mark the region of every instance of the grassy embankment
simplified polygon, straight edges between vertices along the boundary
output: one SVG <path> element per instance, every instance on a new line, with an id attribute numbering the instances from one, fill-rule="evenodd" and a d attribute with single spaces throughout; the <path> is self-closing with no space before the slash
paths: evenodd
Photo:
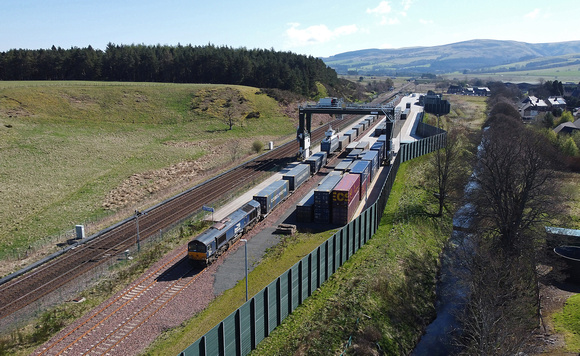
<path id="1" fill-rule="evenodd" d="M 232 165 L 232 142 L 240 147 L 235 154 L 239 158 L 247 157 L 255 140 L 280 142 L 281 138 L 294 133 L 294 121 L 282 113 L 276 101 L 258 92 L 257 88 L 237 87 L 246 101 L 247 110 L 260 112 L 260 118 L 245 119 L 244 127 L 236 126 L 230 132 L 215 108 L 224 98 L 220 96 L 226 86 L 212 85 L 195 85 L 65 82 L 2 82 L 0 86 L 0 201 L 0 257 L 0 261 L 15 261 L 16 266 L 2 266 L 0 276 L 30 261 L 17 261 L 33 250 L 50 249 L 59 240 L 58 235 L 73 228 L 75 224 L 95 221 L 120 211 L 108 223 L 126 217 L 135 208 L 142 209 L 170 193 L 171 184 L 182 186 L 192 185 L 197 177 L 205 177 L 214 168 Z M 105 209 L 107 194 L 122 186 L 116 195 L 117 202 L 113 209 Z M 192 103 L 204 97 L 213 105 L 208 110 Z M 196 162 L 188 172 L 179 172 L 179 163 Z M 129 180 L 139 174 L 137 182 Z M 93 231 L 104 226 L 92 226 Z"/>
<path id="2" fill-rule="evenodd" d="M 449 217 L 443 221 L 430 218 L 428 214 L 431 206 L 429 195 L 423 188 L 425 178 L 423 174 L 425 158 L 421 158 L 402 166 L 380 227 L 376 235 L 278 328 L 265 340 L 261 343 L 255 353 L 260 355 L 293 354 L 298 351 L 310 354 L 328 354 L 328 350 L 340 351 L 351 335 L 357 347 L 370 347 L 369 342 L 379 342 L 382 349 L 397 353 L 411 350 L 423 327 L 433 315 L 434 285 L 439 253 L 449 230 Z M 177 354 L 227 316 L 244 302 L 245 286 L 242 282 L 216 299 L 207 309 L 176 330 L 171 331 L 161 337 L 149 350 L 148 354 Z M 334 230 L 323 234 L 311 235 L 299 234 L 269 253 L 264 260 L 250 275 L 250 295 L 255 294 L 330 236 Z"/>

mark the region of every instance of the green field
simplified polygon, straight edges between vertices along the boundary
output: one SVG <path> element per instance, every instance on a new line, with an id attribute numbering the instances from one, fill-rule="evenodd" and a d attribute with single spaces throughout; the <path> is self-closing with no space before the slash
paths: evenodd
<path id="1" fill-rule="evenodd" d="M 238 124 L 230 131 L 222 119 L 225 114 L 218 109 L 225 100 L 225 85 L 207 85 L 77 82 L 0 82 L 0 222 L 0 277 L 15 267 L 9 265 L 33 252 L 62 241 L 60 234 L 73 228 L 75 224 L 94 222 L 108 216 L 107 223 L 126 217 L 135 208 L 143 209 L 171 193 L 174 186 L 185 187 L 216 172 L 215 167 L 224 168 L 250 156 L 253 140 L 280 142 L 291 138 L 295 129 L 294 120 L 284 114 L 275 100 L 250 87 L 234 87 L 243 97 L 245 111 L 259 112 L 261 117 L 243 120 L 243 127 Z M 90 233 L 101 225 L 88 224 Z"/>

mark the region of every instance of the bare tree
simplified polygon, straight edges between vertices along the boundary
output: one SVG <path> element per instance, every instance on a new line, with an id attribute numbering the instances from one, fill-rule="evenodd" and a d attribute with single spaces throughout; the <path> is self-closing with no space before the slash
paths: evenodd
<path id="1" fill-rule="evenodd" d="M 524 127 L 521 121 L 499 114 L 494 117 L 483 138 L 478 165 L 474 179 L 477 184 L 478 227 L 495 239 L 504 250 L 514 253 L 520 250 L 532 247 L 528 232 L 536 225 L 546 219 L 548 210 L 553 206 L 554 186 L 546 183 L 555 173 L 550 167 L 549 145 L 541 135 Z"/>
<path id="2" fill-rule="evenodd" d="M 540 135 L 525 127 L 518 118 L 504 114 L 511 110 L 506 107 L 494 111 L 487 124 L 478 155 L 478 161 L 473 179 L 477 187 L 472 195 L 476 209 L 476 228 L 469 245 L 471 249 L 465 260 L 467 292 L 463 313 L 459 319 L 462 325 L 462 333 L 459 339 L 467 355 L 513 355 L 524 350 L 525 343 L 537 325 L 539 314 L 539 291 L 536 270 L 536 255 L 539 245 L 538 233 L 534 233 L 536 227 L 543 225 L 551 209 L 556 206 L 554 200 L 556 196 L 553 185 L 547 183 L 554 173 L 550 164 L 550 147 Z"/>
<path id="3" fill-rule="evenodd" d="M 527 343 L 531 335 L 531 331 L 537 326 L 535 277 L 532 275 L 534 270 L 530 260 L 524 256 L 508 257 L 498 250 L 481 234 L 476 234 L 471 237 L 469 250 L 462 256 L 462 279 L 466 286 L 469 293 L 466 299 L 465 306 L 457 319 L 463 327 L 456 339 L 458 345 L 462 349 L 461 354 L 468 355 L 515 355 L 519 352 L 525 352 Z"/>
<path id="4" fill-rule="evenodd" d="M 247 100 L 241 95 L 239 91 L 229 87 L 225 88 L 225 101 L 221 106 L 223 117 L 223 122 L 229 126 L 229 130 L 231 130 L 235 124 L 239 124 L 243 126 L 242 120 L 245 114 L 247 114 L 248 109 L 246 103 Z"/>
<path id="5" fill-rule="evenodd" d="M 444 210 L 452 198 L 453 193 L 458 193 L 456 187 L 463 186 L 460 182 L 465 179 L 467 170 L 466 163 L 469 161 L 465 159 L 467 154 L 463 147 L 464 132 L 464 128 L 460 126 L 454 126 L 448 130 L 445 148 L 436 151 L 433 155 L 428 168 L 428 175 L 432 178 L 431 182 L 433 193 L 438 202 L 438 211 L 435 216 L 442 216 Z"/>

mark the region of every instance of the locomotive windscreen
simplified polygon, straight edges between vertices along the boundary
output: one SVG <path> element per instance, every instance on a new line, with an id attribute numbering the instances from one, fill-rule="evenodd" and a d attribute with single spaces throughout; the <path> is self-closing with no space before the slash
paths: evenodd
<path id="1" fill-rule="evenodd" d="M 188 251 L 191 252 L 197 252 L 204 253 L 207 251 L 206 246 L 206 245 L 196 240 L 189 242 L 188 247 Z"/>

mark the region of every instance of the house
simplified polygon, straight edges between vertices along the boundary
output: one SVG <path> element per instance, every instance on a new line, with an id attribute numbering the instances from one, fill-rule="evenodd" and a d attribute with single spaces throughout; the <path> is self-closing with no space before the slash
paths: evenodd
<path id="1" fill-rule="evenodd" d="M 447 91 L 447 94 L 461 94 L 463 91 L 463 89 L 461 85 L 450 85 Z"/>
<path id="2" fill-rule="evenodd" d="M 549 111 L 551 109 L 545 101 L 534 96 L 529 96 L 522 100 L 519 106 L 518 110 L 523 120 L 529 121 L 533 121 L 540 113 Z"/>
<path id="3" fill-rule="evenodd" d="M 548 98 L 548 104 L 552 109 L 557 108 L 564 110 L 566 109 L 566 102 L 563 97 L 552 96 Z"/>
<path id="4" fill-rule="evenodd" d="M 478 87 L 474 88 L 474 94 L 480 96 L 489 96 L 490 94 L 490 89 L 486 87 Z"/>
<path id="5" fill-rule="evenodd" d="M 522 100 L 522 104 L 524 104 L 528 103 L 534 106 L 537 110 L 541 112 L 544 111 L 548 111 L 551 109 L 550 108 L 546 102 L 542 99 L 540 99 L 534 96 L 528 96 Z"/>
<path id="6" fill-rule="evenodd" d="M 576 132 L 580 131 L 580 120 L 577 120 L 572 123 L 573 122 L 566 122 L 559 125 L 555 128 L 552 130 L 557 134 L 572 134 Z"/>

